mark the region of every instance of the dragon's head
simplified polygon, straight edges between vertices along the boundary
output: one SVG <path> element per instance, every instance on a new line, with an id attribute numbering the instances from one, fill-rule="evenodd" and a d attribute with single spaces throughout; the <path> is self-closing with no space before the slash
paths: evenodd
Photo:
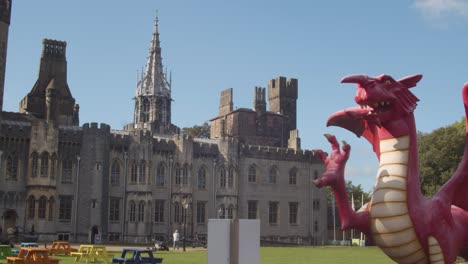
<path id="1" fill-rule="evenodd" d="M 417 104 L 418 98 L 408 90 L 415 86 L 421 79 L 423 75 L 415 75 L 403 78 L 397 81 L 388 75 L 381 75 L 377 77 L 371 77 L 364 75 L 353 75 L 345 77 L 340 81 L 343 83 L 357 83 L 357 91 L 355 97 L 355 102 L 360 106 L 347 109 L 333 114 L 328 120 L 327 125 L 339 126 L 349 130 L 359 136 L 363 135 L 366 129 L 370 127 L 381 126 L 388 122 L 402 118 L 413 112 Z"/>

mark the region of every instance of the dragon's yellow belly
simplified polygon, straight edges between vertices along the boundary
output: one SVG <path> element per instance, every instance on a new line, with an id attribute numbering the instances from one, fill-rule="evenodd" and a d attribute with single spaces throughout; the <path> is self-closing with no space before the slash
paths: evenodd
<path id="1" fill-rule="evenodd" d="M 428 260 L 416 235 L 412 221 L 409 215 L 407 204 L 407 187 L 409 136 L 380 141 L 380 164 L 370 208 L 371 225 L 371 229 L 375 243 L 391 258 L 398 263 L 427 263 Z"/>

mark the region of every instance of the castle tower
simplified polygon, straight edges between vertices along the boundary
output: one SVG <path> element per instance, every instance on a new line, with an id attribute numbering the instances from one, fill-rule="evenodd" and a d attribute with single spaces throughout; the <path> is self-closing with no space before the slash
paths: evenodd
<path id="1" fill-rule="evenodd" d="M 271 112 L 275 112 L 279 113 L 288 117 L 287 125 L 283 130 L 284 139 L 287 141 L 290 135 L 290 131 L 296 129 L 296 107 L 298 95 L 298 80 L 293 78 L 287 79 L 284 77 L 278 77 L 269 81 L 268 89 L 269 101 L 269 107 Z"/>
<path id="2" fill-rule="evenodd" d="M 73 98 L 68 85 L 67 80 L 66 42 L 47 39 L 43 39 L 43 45 L 38 78 L 31 91 L 21 100 L 19 112 L 23 113 L 27 113 L 48 121 L 56 125 L 78 126 L 78 112 L 79 107 L 75 103 L 75 99 Z"/>
<path id="3" fill-rule="evenodd" d="M 255 87 L 254 96 L 254 110 L 259 114 L 264 113 L 266 110 L 266 103 L 265 88 L 259 87 Z"/>
<path id="4" fill-rule="evenodd" d="M 3 104 L 4 84 L 5 78 L 6 60 L 7 52 L 8 34 L 10 22 L 11 14 L 11 4 L 12 4 L 11 0 L 0 0 L 0 114 L 3 109 Z"/>
<path id="5" fill-rule="evenodd" d="M 160 134 L 171 134 L 173 127 L 171 123 L 171 79 L 168 80 L 166 75 L 163 71 L 161 52 L 158 27 L 158 19 L 156 16 L 151 45 L 149 49 L 149 54 L 145 70 L 137 81 L 136 95 L 135 99 L 134 126 L 135 129 L 145 129 L 153 131 Z"/>

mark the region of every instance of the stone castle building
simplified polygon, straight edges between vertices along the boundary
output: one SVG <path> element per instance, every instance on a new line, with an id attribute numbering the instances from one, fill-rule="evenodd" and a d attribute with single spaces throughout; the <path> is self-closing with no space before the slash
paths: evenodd
<path id="1" fill-rule="evenodd" d="M 122 130 L 115 130 L 103 123 L 79 124 L 79 107 L 67 82 L 66 42 L 47 39 L 43 40 L 38 77 L 30 92 L 21 100 L 18 112 L 0 112 L 0 205 L 2 236 L 6 238 L 8 228 L 18 227 L 23 236 L 36 236 L 41 241 L 64 240 L 93 243 L 98 238 L 105 242 L 127 242 L 148 243 L 152 238 L 163 239 L 177 229 L 181 231 L 185 228 L 189 237 L 197 233 L 201 238 L 206 237 L 208 218 L 260 218 L 262 240 L 298 243 L 323 243 L 327 238 L 326 190 L 315 189 L 311 181 L 324 171 L 323 165 L 313 152 L 300 149 L 300 141 L 296 127 L 296 104 L 298 93 L 298 80 L 281 77 L 271 80 L 268 85 L 268 111 L 265 88 L 255 87 L 253 109 L 241 108 L 233 110 L 232 89 L 222 91 L 218 115 L 211 120 L 211 139 L 194 138 L 181 134 L 179 128 L 172 123 L 171 110 L 171 80 L 163 71 L 157 18 L 146 67 L 136 86 L 134 120 Z M 11 10 L 11 0 L 0 0 L 0 84 L 2 99 L 6 59 L 6 51 Z"/>

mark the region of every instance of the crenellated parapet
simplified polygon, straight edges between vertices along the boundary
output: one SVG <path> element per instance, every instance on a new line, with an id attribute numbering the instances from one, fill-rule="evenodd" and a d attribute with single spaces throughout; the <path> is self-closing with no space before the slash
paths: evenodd
<path id="1" fill-rule="evenodd" d="M 170 139 L 162 138 L 153 138 L 153 151 L 154 153 L 163 154 L 172 154 L 174 153 L 176 149 L 176 145 L 174 141 Z"/>
<path id="2" fill-rule="evenodd" d="M 217 144 L 214 144 L 202 142 L 194 142 L 193 147 L 193 153 L 195 158 L 215 158 L 219 156 L 220 152 Z"/>
<path id="3" fill-rule="evenodd" d="M 110 136 L 110 126 L 104 123 L 100 123 L 99 127 L 98 124 L 99 123 L 93 122 L 91 123 L 87 123 L 83 124 L 82 128 L 83 130 L 83 134 L 88 135 L 105 136 Z"/>
<path id="4" fill-rule="evenodd" d="M 288 148 L 284 148 L 263 146 L 241 145 L 240 150 L 240 156 L 243 157 L 274 160 L 290 161 L 305 162 L 320 163 L 321 161 L 314 151 L 310 150 L 296 150 Z"/>
<path id="5" fill-rule="evenodd" d="M 49 39 L 43 39 L 42 57 L 51 57 L 65 59 L 66 57 L 66 48 L 67 44 L 66 41 L 62 41 Z"/>
<path id="6" fill-rule="evenodd" d="M 82 128 L 80 127 L 60 127 L 59 132 L 59 142 L 64 142 L 81 143 L 83 134 Z"/>

